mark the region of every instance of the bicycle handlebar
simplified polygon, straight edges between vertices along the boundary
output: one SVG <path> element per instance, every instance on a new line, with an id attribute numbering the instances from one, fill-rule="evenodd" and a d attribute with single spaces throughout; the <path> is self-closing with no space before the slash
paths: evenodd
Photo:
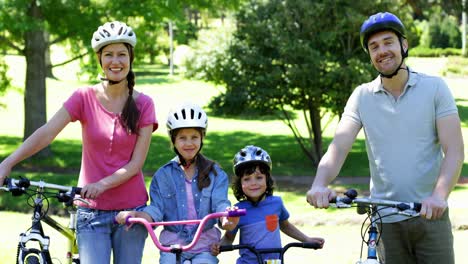
<path id="1" fill-rule="evenodd" d="M 412 210 L 418 213 L 421 209 L 422 204 L 418 202 L 405 202 L 389 200 L 379 199 L 375 199 L 367 197 L 363 197 L 357 198 L 357 191 L 352 189 L 345 192 L 344 197 L 336 197 L 329 202 L 335 204 L 337 208 L 349 208 L 353 204 L 360 206 L 384 206 L 394 208 L 401 212 L 409 210 Z"/>
<path id="2" fill-rule="evenodd" d="M 210 219 L 214 219 L 222 217 L 235 217 L 242 216 L 246 214 L 246 209 L 234 209 L 236 210 L 213 213 L 207 215 L 201 219 L 191 220 L 170 221 L 164 222 L 150 222 L 143 218 L 137 218 L 131 217 L 126 219 L 126 224 L 128 225 L 136 223 L 143 224 L 146 228 L 151 237 L 153 242 L 157 248 L 164 252 L 169 252 L 174 253 L 187 251 L 193 248 L 198 241 L 201 235 L 204 226 Z M 184 225 L 187 224 L 199 224 L 195 233 L 194 238 L 189 244 L 185 245 L 176 244 L 176 245 L 165 246 L 160 243 L 155 233 L 155 229 L 152 228 L 155 226 Z"/>
<path id="3" fill-rule="evenodd" d="M 316 249 L 321 249 L 322 245 L 316 242 L 292 242 L 287 244 L 281 248 L 267 248 L 257 249 L 254 247 L 246 244 L 228 245 L 221 245 L 219 249 L 220 252 L 232 251 L 242 249 L 247 249 L 255 255 L 257 259 L 258 263 L 262 263 L 262 259 L 261 255 L 268 253 L 279 253 L 282 260 L 284 254 L 289 248 L 294 247 L 306 248 L 313 249 L 318 250 Z"/>
<path id="4" fill-rule="evenodd" d="M 25 193 L 27 189 L 31 186 L 36 187 L 41 190 L 46 189 L 51 189 L 59 191 L 59 194 L 55 197 L 61 202 L 69 203 L 74 199 L 84 200 L 80 198 L 75 198 L 75 194 L 76 195 L 81 193 L 82 188 L 78 187 L 74 187 L 48 183 L 42 180 L 38 181 L 31 181 L 28 179 L 20 176 L 20 179 L 6 178 L 4 182 L 4 186 L 0 187 L 0 190 L 4 190 L 12 193 L 13 196 L 19 196 Z"/>

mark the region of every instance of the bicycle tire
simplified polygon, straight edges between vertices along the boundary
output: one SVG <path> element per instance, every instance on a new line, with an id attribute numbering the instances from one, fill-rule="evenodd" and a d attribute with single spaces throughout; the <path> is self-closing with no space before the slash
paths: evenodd
<path id="1" fill-rule="evenodd" d="M 48 264 L 45 259 L 43 252 L 37 249 L 33 248 L 29 249 L 24 247 L 18 246 L 17 260 L 16 264 Z"/>

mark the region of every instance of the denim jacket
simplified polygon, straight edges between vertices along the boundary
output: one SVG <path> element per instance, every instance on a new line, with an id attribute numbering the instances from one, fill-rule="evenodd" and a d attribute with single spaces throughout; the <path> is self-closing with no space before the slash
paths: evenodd
<path id="1" fill-rule="evenodd" d="M 178 221 L 187 219 L 187 203 L 185 185 L 185 174 L 178 164 L 178 157 L 175 158 L 160 168 L 153 176 L 150 188 L 150 205 L 143 210 L 150 215 L 155 222 L 164 221 Z M 227 174 L 216 164 L 214 167 L 217 173 L 216 177 L 212 171 L 209 175 L 211 182 L 209 186 L 199 190 L 197 185 L 198 175 L 198 171 L 196 171 L 192 181 L 192 192 L 194 196 L 194 202 L 199 220 L 210 213 L 225 211 L 231 204 L 228 198 L 228 191 L 229 183 Z M 164 229 L 171 232 L 178 233 L 179 238 L 184 239 L 188 242 L 192 240 L 196 230 L 187 231 L 183 225 L 175 225 L 171 226 L 165 226 Z M 210 229 L 216 224 L 216 220 L 213 219 L 205 225 L 203 231 Z"/>

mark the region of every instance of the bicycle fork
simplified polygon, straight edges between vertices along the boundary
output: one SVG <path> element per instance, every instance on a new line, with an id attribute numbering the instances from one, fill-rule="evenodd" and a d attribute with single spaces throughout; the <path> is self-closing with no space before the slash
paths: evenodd
<path id="1" fill-rule="evenodd" d="M 378 235 L 378 231 L 376 222 L 371 218 L 371 225 L 368 232 L 369 236 L 369 240 L 367 242 L 367 259 L 364 261 L 359 261 L 355 264 L 381 264 L 378 260 L 377 253 Z"/>

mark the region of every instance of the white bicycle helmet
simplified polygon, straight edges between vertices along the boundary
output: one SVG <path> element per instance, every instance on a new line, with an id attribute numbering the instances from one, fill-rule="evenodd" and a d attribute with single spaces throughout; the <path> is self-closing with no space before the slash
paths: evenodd
<path id="1" fill-rule="evenodd" d="M 266 151 L 259 147 L 252 145 L 248 145 L 235 154 L 233 162 L 234 164 L 234 172 L 235 172 L 237 176 L 237 171 L 240 166 L 246 164 L 256 162 L 262 163 L 268 166 L 271 171 L 272 167 L 272 163 L 271 159 L 269 155 Z"/>
<path id="2" fill-rule="evenodd" d="M 169 134 L 173 129 L 184 128 L 201 128 L 206 130 L 208 122 L 207 116 L 204 110 L 199 106 L 195 104 L 191 103 L 185 103 L 170 111 L 167 120 L 167 127 Z"/>
<path id="3" fill-rule="evenodd" d="M 91 42 L 93 50 L 97 52 L 104 46 L 115 43 L 128 43 L 134 48 L 136 44 L 136 35 L 131 27 L 127 26 L 124 22 L 114 21 L 112 22 L 108 22 L 98 28 L 94 33 Z"/>

